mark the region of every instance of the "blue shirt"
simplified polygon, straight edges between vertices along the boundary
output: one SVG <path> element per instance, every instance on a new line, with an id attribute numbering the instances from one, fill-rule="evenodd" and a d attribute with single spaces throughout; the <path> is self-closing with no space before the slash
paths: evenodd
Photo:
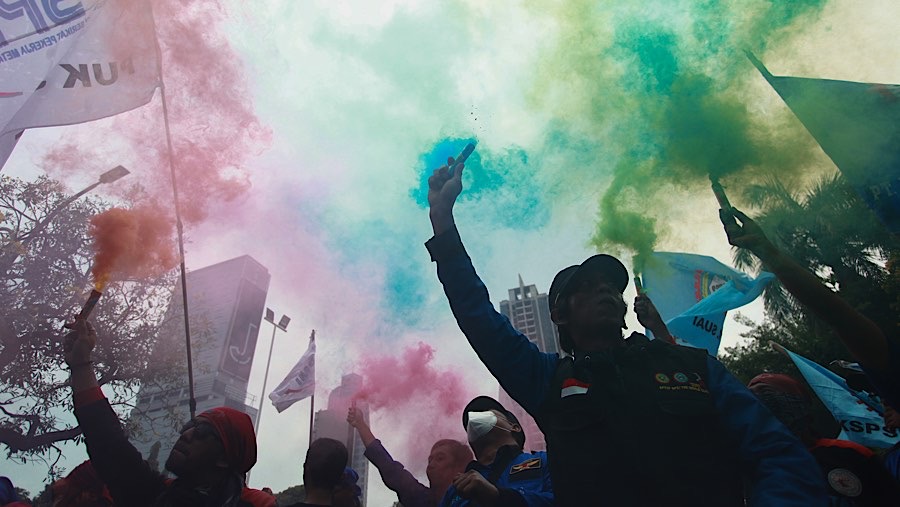
<path id="1" fill-rule="evenodd" d="M 500 492 L 500 498 L 497 504 L 505 507 L 514 505 L 534 507 L 554 505 L 554 497 L 552 489 L 546 452 L 525 453 L 520 451 L 518 447 L 512 446 L 507 446 L 498 450 L 494 463 L 490 465 L 483 465 L 476 461 L 471 462 L 467 467 L 467 471 L 474 470 L 487 479 L 491 476 L 494 464 L 508 461 L 501 456 L 505 453 L 518 453 L 505 467 L 503 472 L 494 484 Z M 440 503 L 440 507 L 455 507 L 476 506 L 475 502 L 460 497 L 455 487 L 451 486 Z"/>

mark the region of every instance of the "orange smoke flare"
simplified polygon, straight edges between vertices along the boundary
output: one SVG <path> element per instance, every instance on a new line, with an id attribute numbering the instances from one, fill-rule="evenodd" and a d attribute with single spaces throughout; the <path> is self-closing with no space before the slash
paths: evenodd
<path id="1" fill-rule="evenodd" d="M 96 290 L 101 291 L 113 278 L 128 279 L 160 275 L 177 264 L 173 242 L 173 230 L 171 220 L 157 206 L 142 206 L 131 209 L 113 208 L 92 217 L 89 232 L 94 241 L 95 255 L 92 271 Z"/>

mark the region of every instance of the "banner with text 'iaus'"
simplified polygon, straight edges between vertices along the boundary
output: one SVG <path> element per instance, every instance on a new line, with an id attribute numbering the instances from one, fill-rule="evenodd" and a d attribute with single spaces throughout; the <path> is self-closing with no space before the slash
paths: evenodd
<path id="1" fill-rule="evenodd" d="M 765 287 L 775 276 L 763 271 L 756 279 L 735 270 L 711 257 L 686 253 L 654 252 L 647 261 L 642 272 L 644 289 L 679 344 L 706 349 L 713 357 L 717 354 L 727 311 L 738 308 L 751 302 L 761 294 Z"/>

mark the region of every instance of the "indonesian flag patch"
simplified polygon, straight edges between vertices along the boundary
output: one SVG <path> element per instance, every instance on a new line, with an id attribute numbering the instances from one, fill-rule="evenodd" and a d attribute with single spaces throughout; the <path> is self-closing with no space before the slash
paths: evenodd
<path id="1" fill-rule="evenodd" d="M 530 470 L 541 469 L 541 458 L 532 458 L 516 465 L 512 466 L 510 470 L 510 475 L 512 475 L 523 471 Z"/>
<path id="2" fill-rule="evenodd" d="M 561 398 L 565 398 L 574 395 L 586 394 L 590 388 L 590 384 L 586 382 L 573 378 L 568 378 L 562 383 Z"/>

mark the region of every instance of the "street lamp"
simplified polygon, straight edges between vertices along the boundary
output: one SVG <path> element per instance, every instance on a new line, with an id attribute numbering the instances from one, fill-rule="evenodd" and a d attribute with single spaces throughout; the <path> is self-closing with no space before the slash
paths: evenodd
<path id="1" fill-rule="evenodd" d="M 100 185 L 114 182 L 131 173 L 124 167 L 119 165 L 105 172 L 99 176 L 98 180 L 70 197 L 61 203 L 33 228 L 31 229 L 21 241 L 22 246 L 38 235 L 55 216 L 73 202 Z"/>
<path id="2" fill-rule="evenodd" d="M 99 176 L 98 180 L 75 194 L 64 200 L 52 210 L 39 222 L 26 233 L 21 236 L 15 237 L 11 237 L 7 243 L 0 246 L 0 269 L 4 273 L 8 272 L 11 267 L 24 250 L 24 246 L 39 235 L 50 222 L 54 218 L 63 210 L 68 207 L 71 203 L 100 185 L 114 182 L 131 173 L 124 167 L 119 165 L 105 172 Z M 18 242 L 19 247 L 15 249 L 10 249 L 11 254 L 11 258 L 7 258 L 7 248 L 16 243 Z"/>
<path id="3" fill-rule="evenodd" d="M 269 308 L 266 308 L 264 319 L 273 325 L 273 330 L 264 378 L 262 393 L 260 397 L 260 402 L 256 418 L 255 427 L 258 434 L 259 423 L 265 398 L 266 387 L 270 366 L 276 332 L 279 329 L 286 332 L 289 323 L 291 318 L 283 314 L 277 324 L 275 321 L 275 312 Z"/>

